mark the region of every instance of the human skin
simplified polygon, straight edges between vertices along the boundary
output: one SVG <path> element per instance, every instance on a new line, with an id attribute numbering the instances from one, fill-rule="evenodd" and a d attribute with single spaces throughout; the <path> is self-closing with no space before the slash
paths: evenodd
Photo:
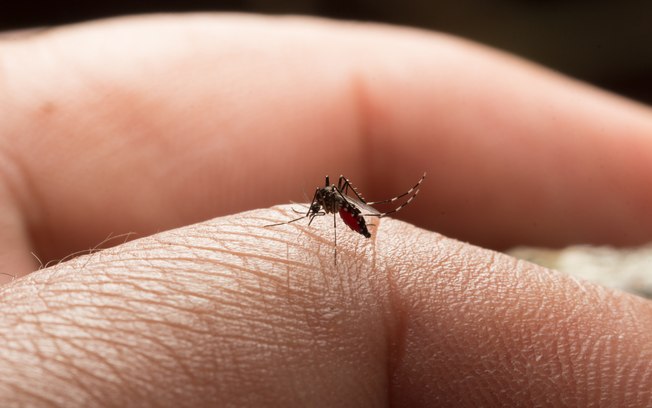
<path id="1" fill-rule="evenodd" d="M 1 288 L 0 342 L 0 406 L 343 406 L 650 405 L 652 398 L 652 308 L 647 300 L 580 281 L 447 236 L 495 249 L 523 243 L 558 245 L 579 242 L 634 244 L 650 240 L 652 196 L 647 182 L 652 171 L 652 114 L 648 108 L 594 89 L 509 56 L 444 35 L 390 27 L 295 18 L 197 15 L 126 18 L 5 37 L 0 43 L 0 234 L 2 274 L 20 277 Z M 426 170 L 430 173 L 417 199 L 405 211 L 405 217 L 423 229 L 391 219 L 376 220 L 370 240 L 339 226 L 336 263 L 331 217 L 266 229 L 267 224 L 295 218 L 289 206 L 222 216 L 310 195 L 325 173 L 348 175 L 370 200 L 402 193 Z M 46 261 L 95 245 L 110 233 L 153 235 L 34 272 L 34 253 Z"/>

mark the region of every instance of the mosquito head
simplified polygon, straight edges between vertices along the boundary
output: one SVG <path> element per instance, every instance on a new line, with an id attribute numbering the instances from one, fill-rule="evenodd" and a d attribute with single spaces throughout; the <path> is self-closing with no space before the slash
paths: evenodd
<path id="1" fill-rule="evenodd" d="M 318 203 L 320 202 L 314 202 L 311 206 L 308 212 L 308 214 L 315 214 L 320 212 L 321 210 L 321 204 Z"/>
<path id="2" fill-rule="evenodd" d="M 315 193 L 315 198 L 310 206 L 310 210 L 308 210 L 308 214 L 314 214 L 320 212 L 323 200 L 321 191 L 324 189 L 320 188 Z"/>

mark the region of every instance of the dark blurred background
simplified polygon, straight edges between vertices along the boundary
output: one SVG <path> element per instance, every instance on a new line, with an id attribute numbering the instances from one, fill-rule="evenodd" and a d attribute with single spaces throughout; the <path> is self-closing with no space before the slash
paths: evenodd
<path id="1" fill-rule="evenodd" d="M 0 0 L 0 29 L 7 30 L 52 25 L 134 13 L 194 11 L 236 11 L 281 14 L 305 14 L 345 19 L 382 22 L 433 29 L 454 34 L 509 51 L 575 77 L 652 105 L 652 0 L 627 0 L 619 2 L 604 0 L 412 0 L 401 2 L 385 0 L 213 0 L 103 0 L 94 1 L 76 0 L 43 2 Z"/>

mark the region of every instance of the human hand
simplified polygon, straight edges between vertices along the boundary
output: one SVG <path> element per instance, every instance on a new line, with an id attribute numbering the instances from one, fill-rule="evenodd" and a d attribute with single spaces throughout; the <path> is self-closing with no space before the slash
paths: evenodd
<path id="1" fill-rule="evenodd" d="M 3 273 L 22 276 L 34 268 L 30 250 L 49 260 L 95 244 L 113 231 L 147 234 L 224 214 L 299 198 L 319 184 L 324 173 L 348 175 L 373 199 L 399 193 L 426 169 L 429 178 L 405 216 L 417 225 L 494 248 L 523 243 L 558 245 L 579 241 L 627 244 L 649 240 L 652 115 L 649 109 L 587 87 L 511 57 L 446 36 L 405 29 L 304 19 L 206 15 L 127 18 L 58 29 L 0 43 L 2 92 L 0 213 Z M 262 226 L 294 216 L 287 206 L 224 217 L 159 234 L 42 270 L 2 287 L 0 405 L 216 406 L 220 405 L 349 406 L 390 404 L 410 406 L 551 405 L 650 405 L 651 365 L 650 302 L 627 294 L 608 290 L 390 219 L 381 219 L 370 240 L 342 229 L 338 239 L 338 264 L 333 263 L 332 227 L 328 221 L 268 228 Z"/>

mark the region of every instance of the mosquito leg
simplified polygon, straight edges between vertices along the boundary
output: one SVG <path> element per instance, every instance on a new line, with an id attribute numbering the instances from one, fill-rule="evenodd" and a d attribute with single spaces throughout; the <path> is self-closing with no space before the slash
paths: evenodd
<path id="1" fill-rule="evenodd" d="M 349 189 L 351 189 L 354 193 L 357 198 L 363 203 L 367 204 L 365 199 L 364 198 L 351 183 L 347 178 L 342 175 L 340 175 L 338 182 L 338 190 L 342 192 L 343 192 L 344 195 L 348 194 Z"/>
<path id="2" fill-rule="evenodd" d="M 410 204 L 413 199 L 418 195 L 419 191 L 418 188 L 411 197 L 405 202 L 395 209 L 384 213 L 374 214 L 364 214 L 364 216 L 376 217 L 380 218 L 398 212 L 409 204 Z"/>
<path id="3" fill-rule="evenodd" d="M 337 235 L 336 220 L 337 218 L 335 213 L 333 213 L 334 227 L 334 264 L 337 265 Z"/>
<path id="4" fill-rule="evenodd" d="M 416 190 L 417 192 L 415 192 L 413 197 L 412 198 L 417 195 L 418 190 L 418 188 L 423 181 L 426 177 L 426 173 L 424 173 L 422 177 L 419 180 L 411 189 L 400 195 L 386 200 L 371 202 L 365 204 L 372 205 L 381 204 L 394 202 L 401 198 L 411 194 L 412 192 Z M 395 212 L 398 210 L 394 211 Z"/>

